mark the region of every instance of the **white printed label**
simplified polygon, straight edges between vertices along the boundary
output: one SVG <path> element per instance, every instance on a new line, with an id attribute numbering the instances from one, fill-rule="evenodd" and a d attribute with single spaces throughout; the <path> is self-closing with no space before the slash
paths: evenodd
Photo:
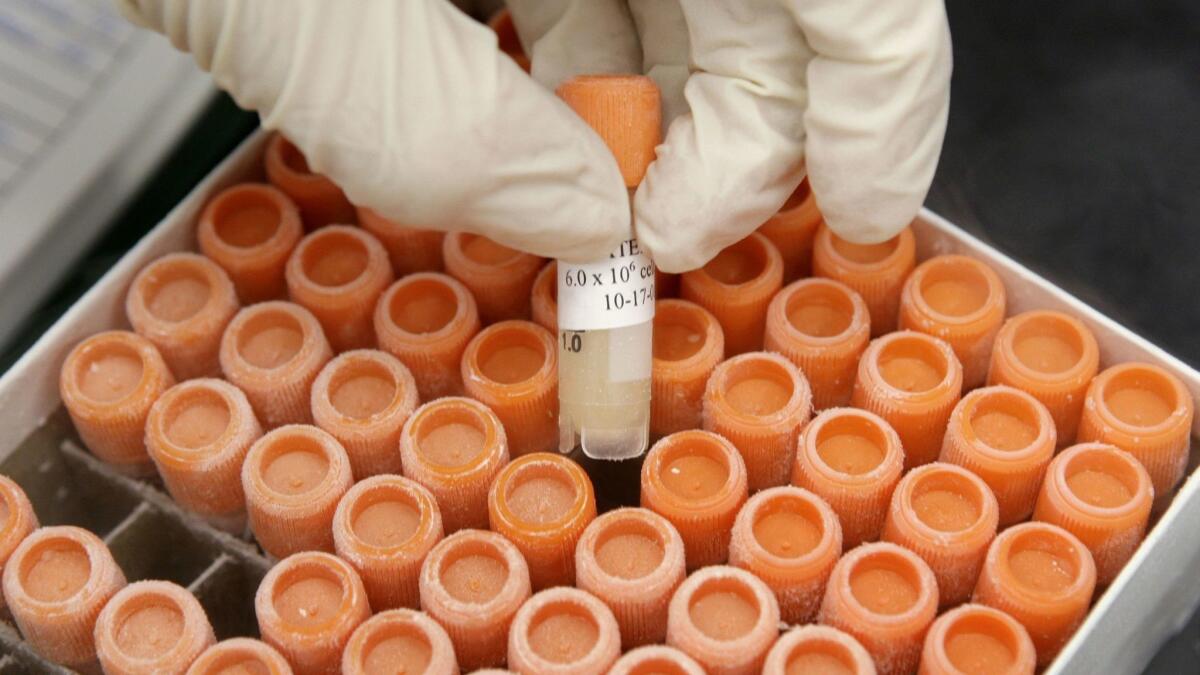
<path id="1" fill-rule="evenodd" d="M 655 269 L 651 260 L 640 248 L 636 239 L 625 240 L 606 260 L 583 264 L 558 263 L 558 328 L 568 330 L 590 330 L 615 328 L 639 324 L 653 319 L 655 295 Z"/>

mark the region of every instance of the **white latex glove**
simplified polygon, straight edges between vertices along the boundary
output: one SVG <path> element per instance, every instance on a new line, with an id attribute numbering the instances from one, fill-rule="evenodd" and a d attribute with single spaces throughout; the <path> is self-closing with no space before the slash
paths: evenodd
<path id="1" fill-rule="evenodd" d="M 534 77 L 551 88 L 573 75 L 600 72 L 643 72 L 655 79 L 663 90 L 666 137 L 634 200 L 636 234 L 661 269 L 674 272 L 696 268 L 751 231 L 778 210 L 806 173 L 825 221 L 838 235 L 861 244 L 888 240 L 912 220 L 926 196 L 940 153 L 948 110 L 951 49 L 943 2 L 934 0 L 509 0 L 515 23 L 532 60 Z"/>
<path id="2" fill-rule="evenodd" d="M 540 255 L 582 262 L 603 257 L 631 234 L 629 196 L 608 148 L 568 107 L 498 51 L 494 33 L 442 0 L 117 0 L 123 12 L 136 23 L 166 34 L 175 46 L 190 53 L 241 106 L 260 112 L 263 127 L 282 130 L 303 152 L 312 168 L 337 182 L 352 201 L 410 226 L 481 233 L 501 243 Z"/>

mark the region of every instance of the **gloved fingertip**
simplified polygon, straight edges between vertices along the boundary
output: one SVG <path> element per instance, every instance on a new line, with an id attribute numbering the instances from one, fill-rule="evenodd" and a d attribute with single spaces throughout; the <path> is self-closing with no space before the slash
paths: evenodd
<path id="1" fill-rule="evenodd" d="M 913 221 L 913 215 L 908 208 L 890 209 L 886 212 L 877 212 L 866 215 L 860 211 L 852 213 L 842 213 L 839 209 L 821 210 L 823 220 L 834 234 L 851 243 L 866 245 L 886 242 L 898 234 Z"/>

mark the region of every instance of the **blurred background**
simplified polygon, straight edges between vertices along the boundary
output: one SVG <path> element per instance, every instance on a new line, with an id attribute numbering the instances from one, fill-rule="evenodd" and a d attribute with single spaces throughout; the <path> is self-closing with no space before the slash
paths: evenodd
<path id="1" fill-rule="evenodd" d="M 1200 3 L 1195 0 L 1102 0 L 1051 3 L 1020 0 L 996 3 L 950 0 L 947 4 L 954 43 L 955 66 L 949 126 L 939 169 L 926 205 L 1192 365 L 1200 366 L 1200 45 Z M 29 308 L 8 321 L 0 349 L 0 373 L 16 358 L 243 138 L 257 127 L 257 117 L 237 109 L 227 97 L 204 92 L 186 113 L 176 114 L 179 131 L 152 158 L 158 168 L 129 198 L 102 210 L 78 209 L 57 217 L 72 226 L 71 245 L 52 256 L 56 281 L 47 285 L 48 295 L 30 294 Z M 1200 614 L 1196 614 L 1148 666 L 1147 673 L 1196 672 L 1200 656 Z M 0 122 L 13 113 L 5 97 L 5 51 L 0 45 Z M 68 3 L 53 0 L 4 0 L 34 13 Z M 10 236 L 3 229 L 23 224 L 0 219 L 0 245 Z M 13 30 L 0 12 L 0 39 Z"/>

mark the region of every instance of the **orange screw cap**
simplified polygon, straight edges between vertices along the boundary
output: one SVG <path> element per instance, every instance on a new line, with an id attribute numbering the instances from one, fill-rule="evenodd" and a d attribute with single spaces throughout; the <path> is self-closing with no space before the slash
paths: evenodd
<path id="1" fill-rule="evenodd" d="M 1094 335 L 1082 322 L 1061 312 L 1038 310 L 1021 313 L 1008 319 L 1001 328 L 993 347 L 987 384 L 1005 384 L 1030 393 L 1046 406 L 1055 422 L 1058 447 L 1074 444 L 1087 387 L 1098 371 L 1099 351 Z"/>
<path id="2" fill-rule="evenodd" d="M 702 268 L 684 273 L 681 277 L 681 297 L 700 305 L 712 313 L 720 323 L 725 337 L 726 353 L 733 355 L 762 349 L 768 304 L 783 285 L 783 263 L 780 253 L 768 239 L 760 234 L 753 234 L 723 250 Z"/>
<path id="3" fill-rule="evenodd" d="M 587 475 L 579 465 L 561 454 L 533 453 L 512 461 L 497 476 L 490 489 L 488 500 L 491 529 L 505 536 L 514 543 L 524 556 L 528 564 L 532 587 L 536 590 L 558 585 L 572 585 L 575 580 L 575 548 L 583 531 L 597 515 L 593 487 Z"/>
<path id="4" fill-rule="evenodd" d="M 332 356 L 332 351 L 316 318 L 307 310 L 296 304 L 278 301 L 271 301 L 243 308 L 229 324 L 222 339 L 220 359 L 225 378 L 245 393 L 261 423 L 267 430 L 286 424 L 311 423 L 311 387 L 318 374 Z"/>
<path id="5" fill-rule="evenodd" d="M 312 412 L 315 424 L 335 437 L 347 451 L 355 480 L 386 473 L 401 473 L 401 459 L 397 449 L 403 425 L 418 405 L 418 395 L 415 381 L 408 369 L 392 355 L 376 350 L 353 350 L 337 356 L 323 368 L 314 382 L 311 393 Z"/>
<path id="6" fill-rule="evenodd" d="M 922 332 L 944 340 L 951 346 L 963 367 L 964 388 L 970 389 L 984 385 L 995 337 L 1004 319 L 1006 306 L 1006 291 L 998 275 L 986 264 L 971 257 L 959 255 L 941 255 L 925 261 L 910 274 L 902 290 L 899 314 L 900 329 Z"/>
<path id="7" fill-rule="evenodd" d="M 913 552 L 890 543 L 880 542 L 860 546 L 846 553 L 836 566 L 828 583 L 818 618 L 819 622 L 850 634 L 872 655 L 878 672 L 884 675 L 895 675 L 913 672 L 918 666 L 924 635 L 937 614 L 938 593 L 936 580 L 928 565 Z"/>
<path id="8" fill-rule="evenodd" d="M 1005 613 L 982 605 L 966 604 L 945 613 L 933 623 L 925 639 L 918 675 L 958 675 L 971 672 L 994 673 L 1005 675 L 1034 675 L 1036 664 L 1035 648 L 1025 628 Z"/>
<path id="9" fill-rule="evenodd" d="M 769 587 L 756 576 L 740 568 L 718 565 L 704 568 L 691 574 L 681 585 L 671 600 L 667 629 L 667 644 L 688 654 L 710 672 L 736 675 L 760 672 L 768 652 L 778 637 L 780 617 L 779 607 Z"/>
<path id="10" fill-rule="evenodd" d="M 74 526 L 42 527 L 25 538 L 8 560 L 3 572 L 3 592 L 7 606 L 25 642 L 46 660 L 72 668 L 96 670 L 96 651 L 93 633 L 97 618 L 110 598 L 126 585 L 125 577 L 106 545 L 94 534 Z"/>
<path id="11" fill-rule="evenodd" d="M 798 186 L 779 211 L 759 227 L 758 232 L 771 241 L 781 253 L 784 265 L 784 284 L 811 275 L 814 240 L 822 219 L 808 181 L 807 176 Z"/>
<path id="12" fill-rule="evenodd" d="M 964 467 L 981 478 L 995 494 L 999 508 L 999 524 L 1001 528 L 1027 519 L 1032 511 L 1042 477 L 1056 447 L 1056 430 L 1048 409 L 1030 394 L 1010 387 L 998 385 L 975 390 L 963 397 L 952 412 L 939 460 Z"/>
<path id="13" fill-rule="evenodd" d="M 871 318 L 871 336 L 877 337 L 896 329 L 902 286 L 915 265 L 915 242 L 911 227 L 907 227 L 889 241 L 870 245 L 853 244 L 840 238 L 822 222 L 817 232 L 813 253 L 813 272 L 815 276 L 830 278 L 844 283 L 862 296 L 868 307 Z"/>
<path id="14" fill-rule="evenodd" d="M 328 553 L 310 551 L 295 554 L 279 562 L 267 572 L 255 595 L 255 610 L 262 639 L 283 654 L 297 675 L 319 675 L 338 673 L 343 650 L 356 628 L 370 617 L 371 612 L 363 586 L 357 575 L 348 563 Z"/>
<path id="15" fill-rule="evenodd" d="M 1176 377 L 1161 367 L 1144 363 L 1127 363 L 1107 368 L 1094 379 L 1088 389 L 1079 430 L 1079 441 L 1097 441 L 1114 445 L 1131 454 L 1145 466 L 1151 477 L 1156 495 L 1164 497 L 1170 494 L 1184 475 L 1189 454 L 1194 414 L 1194 404 L 1190 393 Z"/>
<path id="16" fill-rule="evenodd" d="M 198 250 L 225 270 L 236 289 L 238 297 L 244 305 L 283 298 L 286 294 L 284 271 L 288 257 L 304 233 L 297 206 L 286 194 L 273 186 L 259 183 L 241 183 L 221 191 L 208 202 L 200 217 L 197 228 Z"/>
<path id="17" fill-rule="evenodd" d="M 373 347 L 376 341 L 373 324 L 374 309 L 380 295 L 395 279 L 385 250 L 378 240 L 362 229 L 345 225 L 336 225 L 323 228 L 304 237 L 293 251 L 287 263 L 285 275 L 290 299 L 313 313 L 320 323 L 335 352 Z"/>
<path id="18" fill-rule="evenodd" d="M 860 358 L 869 343 L 870 319 L 866 305 L 858 294 L 840 282 L 821 278 L 811 278 L 793 283 L 776 294 L 769 305 L 764 343 L 766 350 L 780 353 L 794 363 L 804 375 L 812 389 L 814 407 L 819 410 L 848 405 Z"/>
<path id="19" fill-rule="evenodd" d="M 111 598 L 97 618 L 94 635 L 98 658 L 105 672 L 127 675 L 155 675 L 166 674 L 183 675 L 198 656 L 215 642 L 213 630 L 203 607 L 188 590 L 174 583 L 163 581 L 139 581 L 124 587 Z"/>
<path id="20" fill-rule="evenodd" d="M 753 352 L 730 358 L 716 367 L 707 384 L 704 397 L 703 428 L 728 438 L 738 449 L 746 463 L 750 491 L 787 484 L 795 457 L 796 443 L 802 429 L 808 423 L 812 409 L 810 388 L 803 374 L 789 361 L 780 355 L 764 352 Z"/>
<path id="21" fill-rule="evenodd" d="M 852 635 L 831 627 L 818 625 L 807 625 L 789 630 L 776 643 L 768 654 L 763 670 L 763 675 L 820 675 L 824 673 L 836 673 L 848 675 L 875 675 L 877 671 L 870 654 Z"/>
<path id="22" fill-rule="evenodd" d="M 1136 550 L 1145 533 L 1155 495 L 1149 473 L 1133 456 L 1110 445 L 1099 443 L 1081 443 L 1063 451 L 1049 464 L 1034 513 L 1034 519 L 1059 526 L 1075 535 L 1090 551 L 1097 570 L 1097 585 L 1102 588 L 1111 583 Z"/>
<path id="23" fill-rule="evenodd" d="M 875 413 L 889 422 L 899 435 L 904 449 L 906 469 L 932 462 L 938 457 L 951 414 L 959 400 L 962 388 L 962 368 L 949 345 L 940 339 L 911 331 L 901 331 L 873 340 L 861 358 L 851 400 L 852 405 Z"/>
<path id="24" fill-rule="evenodd" d="M 558 445 L 557 347 L 553 336 L 541 326 L 525 321 L 505 321 L 488 327 L 471 340 L 462 356 L 461 371 L 466 394 L 490 407 L 503 422 L 511 454 L 515 456 L 539 452 L 555 452 Z"/>
<path id="25" fill-rule="evenodd" d="M 59 382 L 60 395 L 83 442 L 90 451 L 122 473 L 138 476 L 153 475 L 154 469 L 145 446 L 145 424 L 154 401 L 176 382 L 163 358 L 149 340 L 136 334 L 124 331 L 107 331 L 89 337 L 72 349 L 62 366 Z"/>
<path id="26" fill-rule="evenodd" d="M 792 477 L 793 484 L 808 490 L 825 500 L 838 516 L 841 527 L 844 551 L 878 538 L 883 526 L 891 497 L 903 469 L 903 453 L 898 435 L 885 420 L 870 412 L 848 408 L 836 408 L 822 412 L 809 425 L 798 440 L 798 450 Z"/>
<path id="27" fill-rule="evenodd" d="M 641 508 L 620 508 L 601 515 L 586 528 L 575 550 L 576 586 L 598 597 L 613 611 L 620 629 L 622 646 L 628 648 L 662 642 L 665 637 L 668 605 L 672 595 L 685 576 L 685 553 L 682 539 L 670 522 L 651 511 Z"/>
<path id="28" fill-rule="evenodd" d="M 998 508 L 995 497 L 983 481 L 967 470 L 953 464 L 931 463 L 914 469 L 904 476 L 894 492 L 881 539 L 903 546 L 916 553 L 930 566 L 937 580 L 940 605 L 946 607 L 959 604 L 970 597 L 989 545 L 997 532 Z"/>
<path id="29" fill-rule="evenodd" d="M 222 333 L 239 308 L 235 289 L 227 274 L 214 262 L 202 256 L 189 253 L 175 253 L 161 257 L 143 268 L 135 278 L 126 297 L 126 314 L 135 331 L 155 344 L 173 374 L 182 379 L 218 375 L 220 371 L 218 356 Z"/>
<path id="30" fill-rule="evenodd" d="M 702 425 L 703 395 L 710 375 L 724 357 L 724 339 L 721 327 L 714 316 L 699 305 L 683 300 L 667 299 L 657 301 L 654 319 L 650 433 L 652 438 L 658 438 L 681 431 L 698 428 Z"/>
<path id="31" fill-rule="evenodd" d="M 214 379 L 195 379 L 178 384 L 164 392 L 152 406 L 145 428 L 147 448 L 170 494 L 179 505 L 201 516 L 217 527 L 238 535 L 244 533 L 246 524 L 245 499 L 240 478 L 241 468 L 251 445 L 262 436 L 263 431 L 244 393 L 226 381 Z"/>
<path id="32" fill-rule="evenodd" d="M 381 295 L 374 312 L 374 325 L 380 349 L 391 353 L 407 366 L 416 381 L 421 400 L 430 401 L 443 396 L 463 395 L 460 364 L 467 345 L 480 329 L 480 321 L 474 298 L 460 282 L 446 275 L 435 273 L 415 273 L 397 281 Z"/>
<path id="33" fill-rule="evenodd" d="M 641 476 L 641 505 L 661 515 L 674 525 L 684 542 L 688 569 L 723 563 L 727 560 L 732 526 L 738 512 L 748 495 L 745 464 L 741 456 L 729 441 L 719 435 L 699 430 L 689 430 L 670 435 L 657 442 L 650 450 L 643 464 Z"/>
<path id="34" fill-rule="evenodd" d="M 419 603 L 418 581 L 421 565 L 426 555 L 443 536 L 441 518 L 433 496 L 414 481 L 395 475 L 379 475 L 361 481 L 349 489 L 339 502 L 332 521 L 334 549 L 338 556 L 350 563 L 361 579 L 372 609 L 378 611 L 403 607 L 416 608 Z"/>
<path id="35" fill-rule="evenodd" d="M 1096 569 L 1088 549 L 1073 535 L 1058 526 L 1040 522 L 1031 522 L 1010 527 L 998 535 L 989 548 L 972 601 L 998 609 L 1010 615 L 1026 628 L 1035 646 L 1038 666 L 1043 667 L 1051 662 L 1083 620 L 1088 610 L 1096 582 Z"/>
<path id="36" fill-rule="evenodd" d="M 841 529 L 837 516 L 826 502 L 807 490 L 791 486 L 765 489 L 751 497 L 739 512 L 732 531 L 729 560 L 731 565 L 745 569 L 762 579 L 773 591 L 779 604 L 783 622 L 790 624 L 802 624 L 812 621 L 822 597 L 826 582 L 842 550 Z"/>

